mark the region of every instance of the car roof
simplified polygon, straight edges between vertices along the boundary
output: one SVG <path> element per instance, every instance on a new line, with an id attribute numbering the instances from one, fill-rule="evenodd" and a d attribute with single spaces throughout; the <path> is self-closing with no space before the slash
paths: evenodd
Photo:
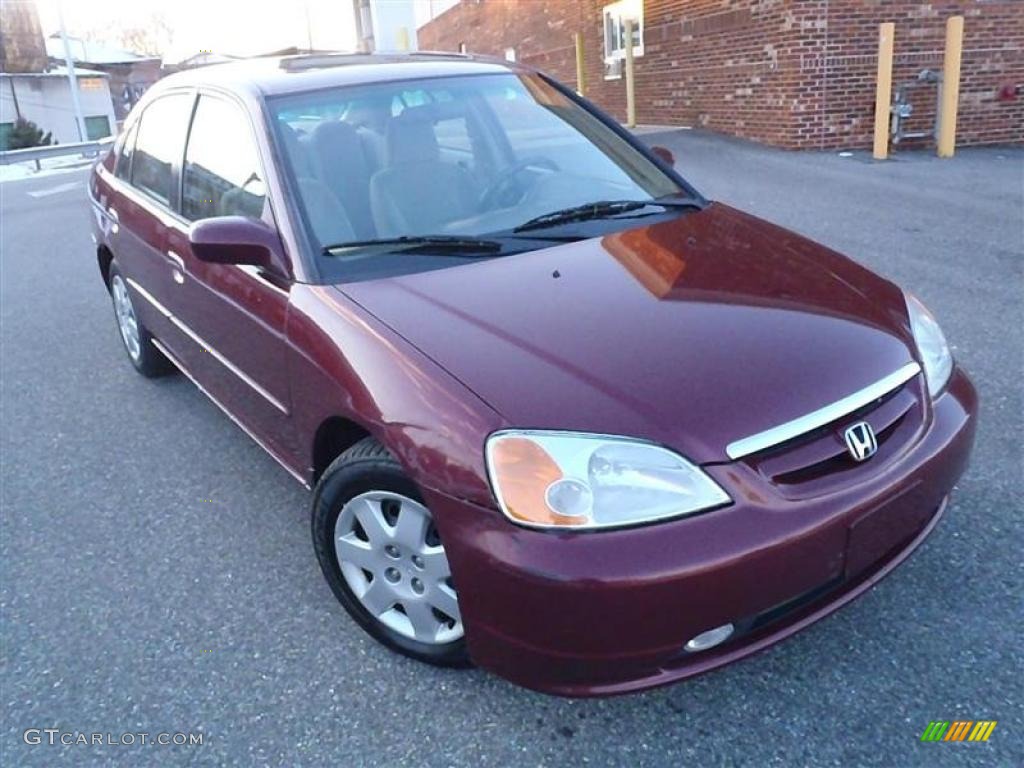
<path id="1" fill-rule="evenodd" d="M 341 86 L 459 75 L 491 74 L 534 71 L 503 59 L 453 53 L 419 51 L 406 53 L 368 54 L 335 52 L 254 58 L 200 67 L 173 74 L 160 81 L 161 89 L 186 86 L 215 86 L 229 90 L 271 96 Z"/>

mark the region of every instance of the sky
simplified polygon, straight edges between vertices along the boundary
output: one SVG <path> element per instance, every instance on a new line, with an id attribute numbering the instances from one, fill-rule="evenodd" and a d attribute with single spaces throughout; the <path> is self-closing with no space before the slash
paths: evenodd
<path id="1" fill-rule="evenodd" d="M 61 6 L 68 35 L 112 27 L 152 26 L 154 17 L 161 16 L 170 30 L 170 41 L 163 52 L 164 62 L 173 63 L 204 50 L 239 56 L 258 54 L 293 46 L 323 49 L 355 50 L 356 37 L 351 0 L 62 0 Z M 44 35 L 58 31 L 58 0 L 36 0 Z"/>

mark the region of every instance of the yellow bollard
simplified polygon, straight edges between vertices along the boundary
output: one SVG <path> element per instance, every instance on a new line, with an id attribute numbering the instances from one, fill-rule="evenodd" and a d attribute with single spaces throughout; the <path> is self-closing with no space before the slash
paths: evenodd
<path id="1" fill-rule="evenodd" d="M 893 22 L 879 24 L 879 31 L 876 95 L 873 152 L 873 157 L 878 160 L 887 159 L 889 142 L 893 55 L 895 30 Z"/>
<path id="2" fill-rule="evenodd" d="M 954 157 L 955 147 L 964 23 L 964 16 L 954 16 L 947 20 L 941 103 L 939 107 L 940 113 L 939 133 L 937 143 L 937 153 L 939 157 L 946 158 Z"/>
<path id="3" fill-rule="evenodd" d="M 398 28 L 396 32 L 397 46 L 398 50 L 403 51 L 409 51 L 409 36 L 408 29 L 404 26 Z"/>
<path id="4" fill-rule="evenodd" d="M 633 19 L 626 19 L 624 24 L 625 42 L 625 73 L 627 108 L 627 126 L 631 128 L 636 126 L 635 103 L 635 90 L 633 44 Z"/>
<path id="5" fill-rule="evenodd" d="M 574 36 L 576 63 L 577 93 L 581 96 L 585 96 L 585 80 L 584 57 L 584 42 L 582 34 L 577 31 Z"/>

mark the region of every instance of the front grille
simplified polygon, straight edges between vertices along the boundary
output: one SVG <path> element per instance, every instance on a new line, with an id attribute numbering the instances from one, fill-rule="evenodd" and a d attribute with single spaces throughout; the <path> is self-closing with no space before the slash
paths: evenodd
<path id="1" fill-rule="evenodd" d="M 742 460 L 776 486 L 784 495 L 802 496 L 808 493 L 826 491 L 831 485 L 845 481 L 861 472 L 877 471 L 879 465 L 896 457 L 913 442 L 924 422 L 924 395 L 920 376 L 863 407 L 823 427 L 746 458 Z M 858 421 L 867 421 L 875 432 L 878 448 L 876 455 L 864 462 L 857 462 L 849 455 L 843 437 L 844 428 Z"/>

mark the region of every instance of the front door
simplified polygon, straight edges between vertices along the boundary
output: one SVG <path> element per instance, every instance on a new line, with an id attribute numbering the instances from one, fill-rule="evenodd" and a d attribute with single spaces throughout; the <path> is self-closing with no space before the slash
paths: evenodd
<path id="1" fill-rule="evenodd" d="M 172 309 L 178 326 L 190 337 L 193 347 L 189 365 L 200 384 L 277 457 L 292 456 L 289 389 L 286 366 L 285 330 L 291 281 L 263 272 L 253 267 L 206 263 L 196 258 L 190 247 L 188 228 L 192 221 L 219 216 L 246 216 L 258 219 L 277 229 L 266 193 L 261 162 L 249 119 L 239 105 L 223 96 L 200 94 L 195 110 L 182 166 L 181 219 L 167 229 L 167 258 L 175 263 L 176 294 Z"/>

